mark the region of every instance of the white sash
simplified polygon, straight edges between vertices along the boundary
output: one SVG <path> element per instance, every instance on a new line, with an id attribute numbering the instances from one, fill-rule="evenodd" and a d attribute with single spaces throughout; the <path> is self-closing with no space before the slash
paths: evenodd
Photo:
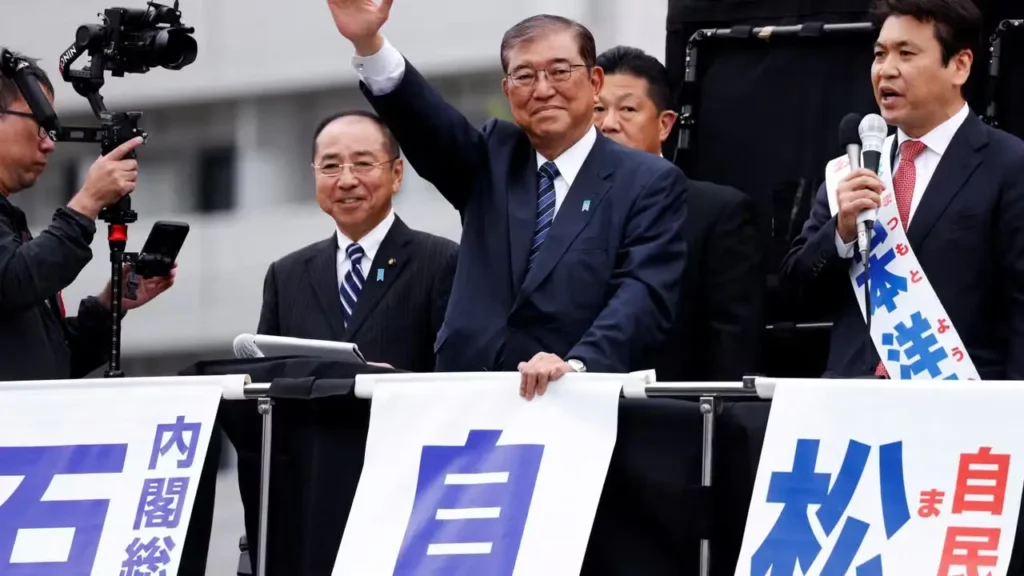
<path id="1" fill-rule="evenodd" d="M 965 347 L 913 252 L 901 222 L 895 199 L 892 179 L 891 152 L 896 136 L 888 136 L 883 147 L 879 176 L 886 187 L 873 231 L 870 261 L 872 314 L 871 339 L 890 377 L 894 379 L 980 379 Z M 827 163 L 825 178 L 830 210 L 834 217 L 838 211 L 837 185 L 850 171 L 849 159 L 844 155 Z M 863 292 L 864 267 L 858 250 L 850 269 L 850 280 L 863 316 L 865 312 Z"/>

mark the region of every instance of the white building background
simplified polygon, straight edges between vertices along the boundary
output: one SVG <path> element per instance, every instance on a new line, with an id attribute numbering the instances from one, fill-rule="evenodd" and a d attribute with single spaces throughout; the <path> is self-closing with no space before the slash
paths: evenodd
<path id="1" fill-rule="evenodd" d="M 312 130 L 323 116 L 345 108 L 370 108 L 359 91 L 351 63 L 352 49 L 336 30 L 324 0 L 181 0 L 183 21 L 194 28 L 200 52 L 195 63 L 181 71 L 154 70 L 147 74 L 110 78 L 101 93 L 111 111 L 141 110 L 150 142 L 139 151 L 140 177 L 132 202 L 140 220 L 129 228 L 129 250 L 139 250 L 155 220 L 185 220 L 192 228 L 180 257 L 176 286 L 151 304 L 128 315 L 123 324 L 123 366 L 128 376 L 171 375 L 200 358 L 229 358 L 235 335 L 256 330 L 261 305 L 263 277 L 269 264 L 289 252 L 333 234 L 334 224 L 316 205 L 310 161 Z M 500 87 L 499 41 L 504 31 L 523 17 L 550 12 L 579 20 L 594 32 L 599 51 L 620 44 L 635 45 L 664 60 L 667 0 L 396 0 L 384 33 L 470 121 L 481 125 L 488 117 L 509 115 Z M 78 25 L 100 22 L 96 15 L 113 6 L 144 8 L 143 0 L 0 0 L 0 44 L 39 59 L 56 86 L 56 110 L 66 126 L 96 125 L 86 101 L 58 77 L 57 59 L 73 42 Z M 27 212 L 36 235 L 49 223 L 53 210 L 71 198 L 100 149 L 96 145 L 60 144 L 38 185 L 11 198 Z M 242 523 L 231 449 L 225 444 L 224 466 L 218 482 L 216 513 L 207 574 L 218 576 L 235 574 Z M 457 212 L 407 164 L 406 181 L 396 200 L 396 212 L 412 227 L 459 240 L 460 228 Z M 100 221 L 91 263 L 64 295 L 72 315 L 80 298 L 99 292 L 110 278 L 105 225 Z M 88 60 L 83 55 L 72 67 L 79 68 Z"/>

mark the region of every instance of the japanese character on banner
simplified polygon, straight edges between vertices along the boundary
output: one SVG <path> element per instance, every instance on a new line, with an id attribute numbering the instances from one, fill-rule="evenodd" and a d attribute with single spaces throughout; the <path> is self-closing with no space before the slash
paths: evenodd
<path id="1" fill-rule="evenodd" d="M 1002 516 L 1008 479 L 1011 458 L 1009 454 L 994 454 L 991 447 L 986 446 L 973 453 L 961 453 L 954 493 L 950 507 L 952 516 L 992 517 Z M 971 525 L 978 521 L 965 517 L 946 529 L 937 576 L 984 576 L 983 569 L 995 567 L 998 563 L 998 553 L 1001 531 L 999 527 Z M 942 515 L 941 506 L 945 501 L 946 492 L 935 488 L 921 491 L 921 505 L 918 509 L 918 515 L 923 518 L 935 518 Z"/>
<path id="2" fill-rule="evenodd" d="M 144 481 L 142 493 L 140 499 L 134 524 L 134 530 L 138 530 L 142 527 L 173 529 L 177 528 L 185 501 L 189 481 L 188 477 L 163 479 L 159 478 L 148 479 Z"/>
<path id="3" fill-rule="evenodd" d="M 872 450 L 871 446 L 851 439 L 837 475 L 816 471 L 820 439 L 798 439 L 791 471 L 772 471 L 766 502 L 782 504 L 782 509 L 774 525 L 751 557 L 751 576 L 806 573 L 823 550 L 808 515 L 810 506 L 819 505 L 814 515 L 825 535 L 830 537 L 838 528 L 839 534 L 822 568 L 821 574 L 848 574 L 871 526 L 867 520 L 845 514 L 858 488 Z M 878 489 L 882 512 L 882 527 L 886 540 L 892 539 L 911 518 L 904 482 L 902 441 L 878 446 L 879 485 Z M 858 565 L 855 571 L 858 576 L 883 576 L 882 554 L 876 554 Z"/>
<path id="4" fill-rule="evenodd" d="M 11 493 L 0 496 L 0 574 L 45 574 L 49 576 L 78 576 L 82 574 L 82 566 L 92 566 L 95 562 L 107 517 L 109 500 L 100 497 L 77 500 L 44 498 L 54 478 L 59 475 L 114 474 L 123 472 L 128 445 L 123 444 L 0 447 L 0 477 L 21 477 Z M 32 536 L 32 530 L 60 529 L 70 532 L 69 552 L 63 561 L 57 562 L 51 557 L 33 557 L 29 547 L 19 544 L 19 535 L 24 539 Z"/>
<path id="5" fill-rule="evenodd" d="M 177 469 L 186 469 L 191 467 L 199 444 L 201 422 L 185 423 L 185 416 L 178 416 L 175 422 L 171 424 L 158 424 L 155 436 L 148 470 L 155 470 L 160 459 L 166 456 L 173 449 L 175 453 L 172 457 L 178 457 L 176 465 Z"/>
<path id="6" fill-rule="evenodd" d="M 884 307 L 887 312 L 893 312 L 896 308 L 896 298 L 902 293 L 907 292 L 907 278 L 890 271 L 888 267 L 895 261 L 897 254 L 897 248 L 890 248 L 879 254 L 877 248 L 888 238 L 888 233 L 880 221 L 876 221 L 873 230 L 871 245 L 872 252 L 869 259 L 867 274 L 870 274 L 871 308 L 872 316 L 879 309 Z M 867 275 L 862 270 L 856 277 L 857 287 L 863 287 Z M 859 252 L 854 252 L 854 261 L 859 264 L 863 260 Z"/>
<path id="7" fill-rule="evenodd" d="M 162 538 L 152 537 L 145 541 L 137 537 L 125 548 L 127 559 L 122 564 L 119 576 L 168 576 L 167 567 L 171 562 L 170 552 L 177 546 L 170 536 Z"/>
<path id="8" fill-rule="evenodd" d="M 919 310 L 910 315 L 909 324 L 905 321 L 896 324 L 894 333 L 885 333 L 882 337 L 882 345 L 887 349 L 886 356 L 888 362 L 900 363 L 900 379 L 909 379 L 916 375 L 924 374 L 933 379 L 941 378 L 943 371 L 939 364 L 950 355 L 939 342 L 937 337 L 933 332 L 942 330 L 942 323 L 940 319 L 939 330 L 933 330 L 931 323 Z M 944 379 L 958 379 L 954 373 Z"/>

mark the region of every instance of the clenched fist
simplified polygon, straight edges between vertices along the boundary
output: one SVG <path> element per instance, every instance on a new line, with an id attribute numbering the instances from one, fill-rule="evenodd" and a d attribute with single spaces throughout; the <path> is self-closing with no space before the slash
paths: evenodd
<path id="1" fill-rule="evenodd" d="M 137 137 L 121 145 L 105 156 L 101 156 L 88 170 L 83 187 L 67 205 L 74 210 L 93 219 L 97 218 L 100 211 L 103 207 L 113 204 L 134 190 L 137 181 L 138 169 L 137 160 L 124 158 L 145 141 L 142 137 Z"/>

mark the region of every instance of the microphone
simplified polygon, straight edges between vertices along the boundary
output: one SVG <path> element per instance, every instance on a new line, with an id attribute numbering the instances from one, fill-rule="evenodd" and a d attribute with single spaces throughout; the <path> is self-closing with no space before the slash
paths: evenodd
<path id="1" fill-rule="evenodd" d="M 233 341 L 233 352 L 237 359 L 260 358 L 265 357 L 255 343 L 253 334 L 239 334 Z"/>
<path id="2" fill-rule="evenodd" d="M 845 115 L 840 124 L 839 133 L 840 147 L 845 148 L 852 171 L 861 166 L 861 139 L 858 131 L 858 127 L 861 123 L 862 119 L 861 115 L 854 113 Z"/>
<path id="3" fill-rule="evenodd" d="M 51 140 L 56 142 L 63 129 L 53 108 L 45 96 L 37 79 L 28 73 L 30 64 L 27 60 L 17 57 L 10 51 L 3 48 L 0 52 L 0 72 L 13 79 L 21 94 L 31 110 L 35 118 L 44 129 Z"/>
<path id="4" fill-rule="evenodd" d="M 862 119 L 858 128 L 865 168 L 877 174 L 879 169 L 884 140 L 887 135 L 888 128 L 883 118 L 876 114 L 869 114 Z M 872 208 L 863 211 L 857 216 L 859 248 L 866 263 L 870 252 L 870 238 L 872 229 L 877 218 L 877 208 Z"/>

